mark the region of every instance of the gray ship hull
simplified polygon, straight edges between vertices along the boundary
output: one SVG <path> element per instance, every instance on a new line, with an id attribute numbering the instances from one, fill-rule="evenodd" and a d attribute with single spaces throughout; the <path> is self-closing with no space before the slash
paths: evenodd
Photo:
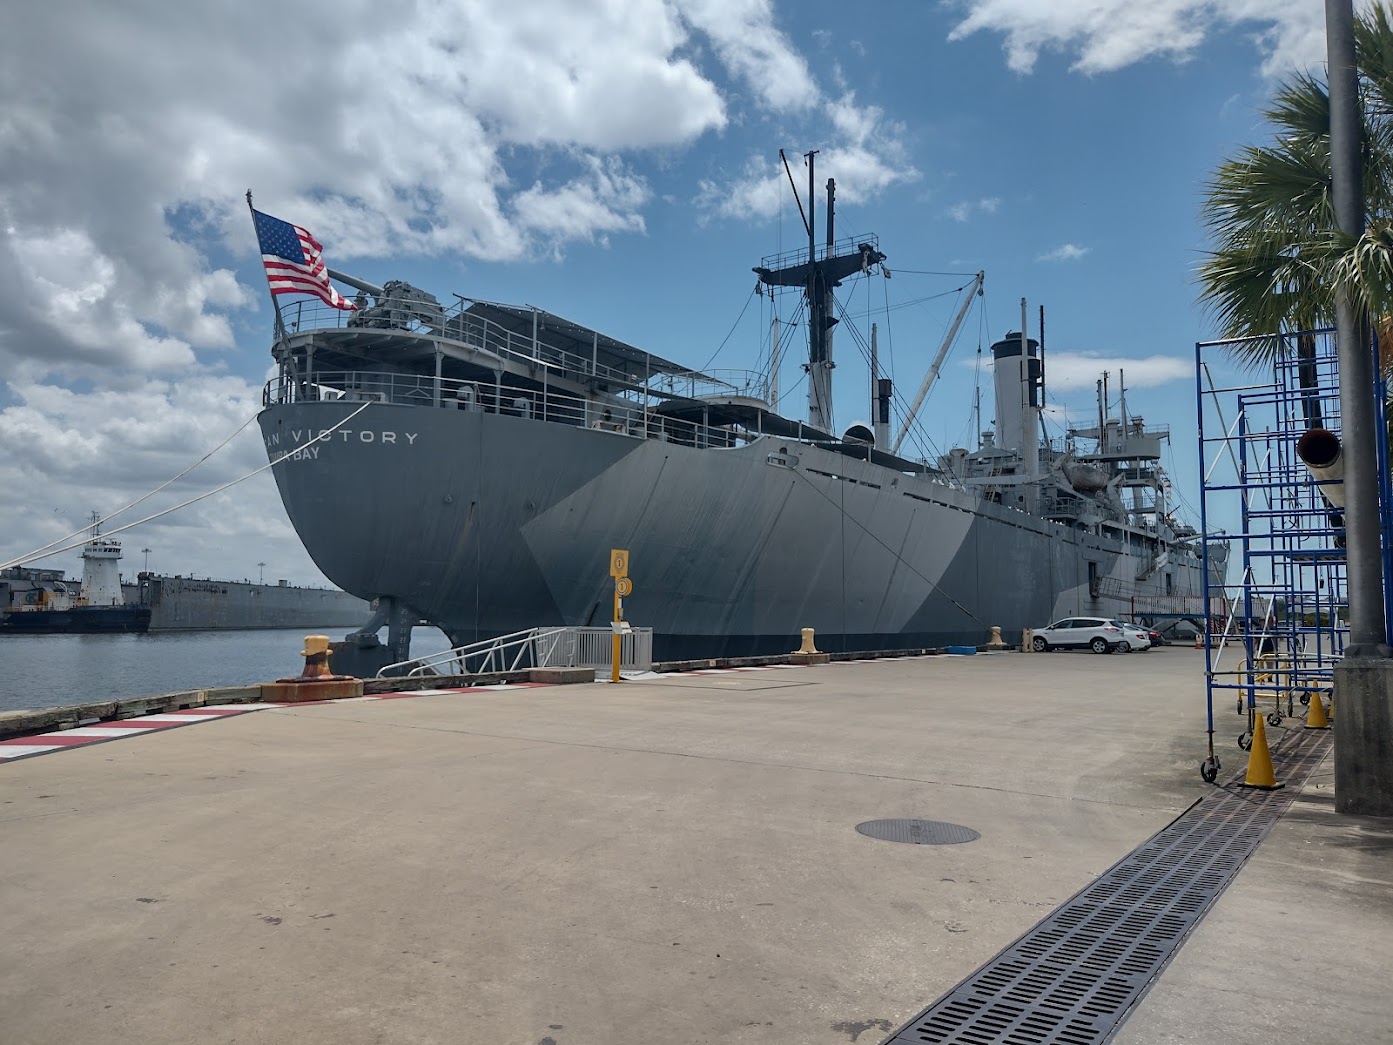
<path id="1" fill-rule="evenodd" d="M 625 618 L 655 630 L 655 657 L 666 659 L 780 652 L 795 648 L 799 628 L 814 627 L 823 650 L 982 644 L 995 624 L 1008 635 L 1072 614 L 1127 615 L 1128 602 L 1102 591 L 1197 597 L 1202 590 L 1200 560 L 1175 548 L 1163 569 L 1149 570 L 1156 549 L 1141 538 L 1092 534 L 1000 506 L 963 490 L 805 444 L 766 437 L 736 448 L 708 449 L 502 414 L 375 403 L 321 443 L 313 440 L 362 404 L 337 401 L 272 404 L 259 417 L 269 455 L 299 452 L 273 469 L 288 515 L 316 564 L 333 583 L 364 600 L 388 595 L 402 600 L 459 644 L 545 624 L 604 625 L 609 619 L 613 592 L 607 564 L 610 548 L 629 548 L 634 593 L 625 600 Z"/>
<path id="2" fill-rule="evenodd" d="M 302 627 L 317 628 L 356 627 L 371 612 L 367 603 L 344 592 L 327 589 L 299 587 L 286 584 L 266 584 L 143 574 L 138 585 L 123 585 L 127 602 L 144 604 L 149 615 L 148 631 L 252 630 Z"/>

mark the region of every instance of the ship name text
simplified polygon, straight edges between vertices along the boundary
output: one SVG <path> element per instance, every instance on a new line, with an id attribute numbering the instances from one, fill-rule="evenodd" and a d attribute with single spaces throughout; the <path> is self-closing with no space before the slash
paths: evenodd
<path id="1" fill-rule="evenodd" d="M 332 442 L 370 444 L 414 445 L 419 433 L 363 429 L 340 428 L 331 430 L 291 429 L 286 432 L 285 445 L 282 449 L 282 434 L 278 432 L 265 437 L 264 441 L 268 452 L 274 455 L 278 452 L 289 453 L 289 460 L 316 460 L 322 448 L 319 444 Z"/>

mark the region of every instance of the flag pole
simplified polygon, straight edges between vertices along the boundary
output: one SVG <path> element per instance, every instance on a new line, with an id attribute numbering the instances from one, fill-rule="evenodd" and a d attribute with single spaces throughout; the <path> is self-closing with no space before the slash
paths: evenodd
<path id="1" fill-rule="evenodd" d="M 286 340 L 286 332 L 282 316 L 275 293 L 270 290 L 270 285 L 268 279 L 268 288 L 275 316 L 275 332 L 277 344 Z M 254 232 L 256 228 L 255 213 L 252 191 L 248 189 L 246 193 L 246 199 L 253 222 Z M 258 245 L 261 240 L 258 235 Z"/>

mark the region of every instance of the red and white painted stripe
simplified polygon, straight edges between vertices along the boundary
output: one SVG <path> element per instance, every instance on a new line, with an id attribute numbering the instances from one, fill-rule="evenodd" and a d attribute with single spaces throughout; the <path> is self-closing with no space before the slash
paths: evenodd
<path id="1" fill-rule="evenodd" d="M 12 761 L 20 758 L 189 725 L 200 722 L 229 717 L 269 707 L 273 704 L 243 704 L 215 705 L 121 720 L 101 721 L 71 729 L 0 741 L 0 761 Z"/>
<path id="2" fill-rule="evenodd" d="M 519 683 L 440 689 L 425 689 L 292 704 L 254 703 L 214 705 L 118 720 L 96 721 L 74 728 L 0 741 L 0 764 L 28 757 L 165 730 L 272 708 L 297 708 L 426 696 L 543 687 L 547 683 Z"/>

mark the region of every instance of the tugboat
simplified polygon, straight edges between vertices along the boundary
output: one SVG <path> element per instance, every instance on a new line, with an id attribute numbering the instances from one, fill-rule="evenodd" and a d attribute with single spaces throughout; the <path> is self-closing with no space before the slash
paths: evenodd
<path id="1" fill-rule="evenodd" d="M 125 605 L 118 568 L 122 556 L 120 541 L 102 536 L 95 515 L 90 539 L 81 553 L 84 564 L 80 593 L 76 596 L 69 592 L 65 583 L 47 576 L 56 571 L 5 571 L 16 575 L 5 577 L 0 583 L 9 592 L 9 603 L 0 615 L 0 634 L 91 633 L 147 632 L 152 612 L 147 605 Z M 16 581 L 30 581 L 22 588 Z"/>

